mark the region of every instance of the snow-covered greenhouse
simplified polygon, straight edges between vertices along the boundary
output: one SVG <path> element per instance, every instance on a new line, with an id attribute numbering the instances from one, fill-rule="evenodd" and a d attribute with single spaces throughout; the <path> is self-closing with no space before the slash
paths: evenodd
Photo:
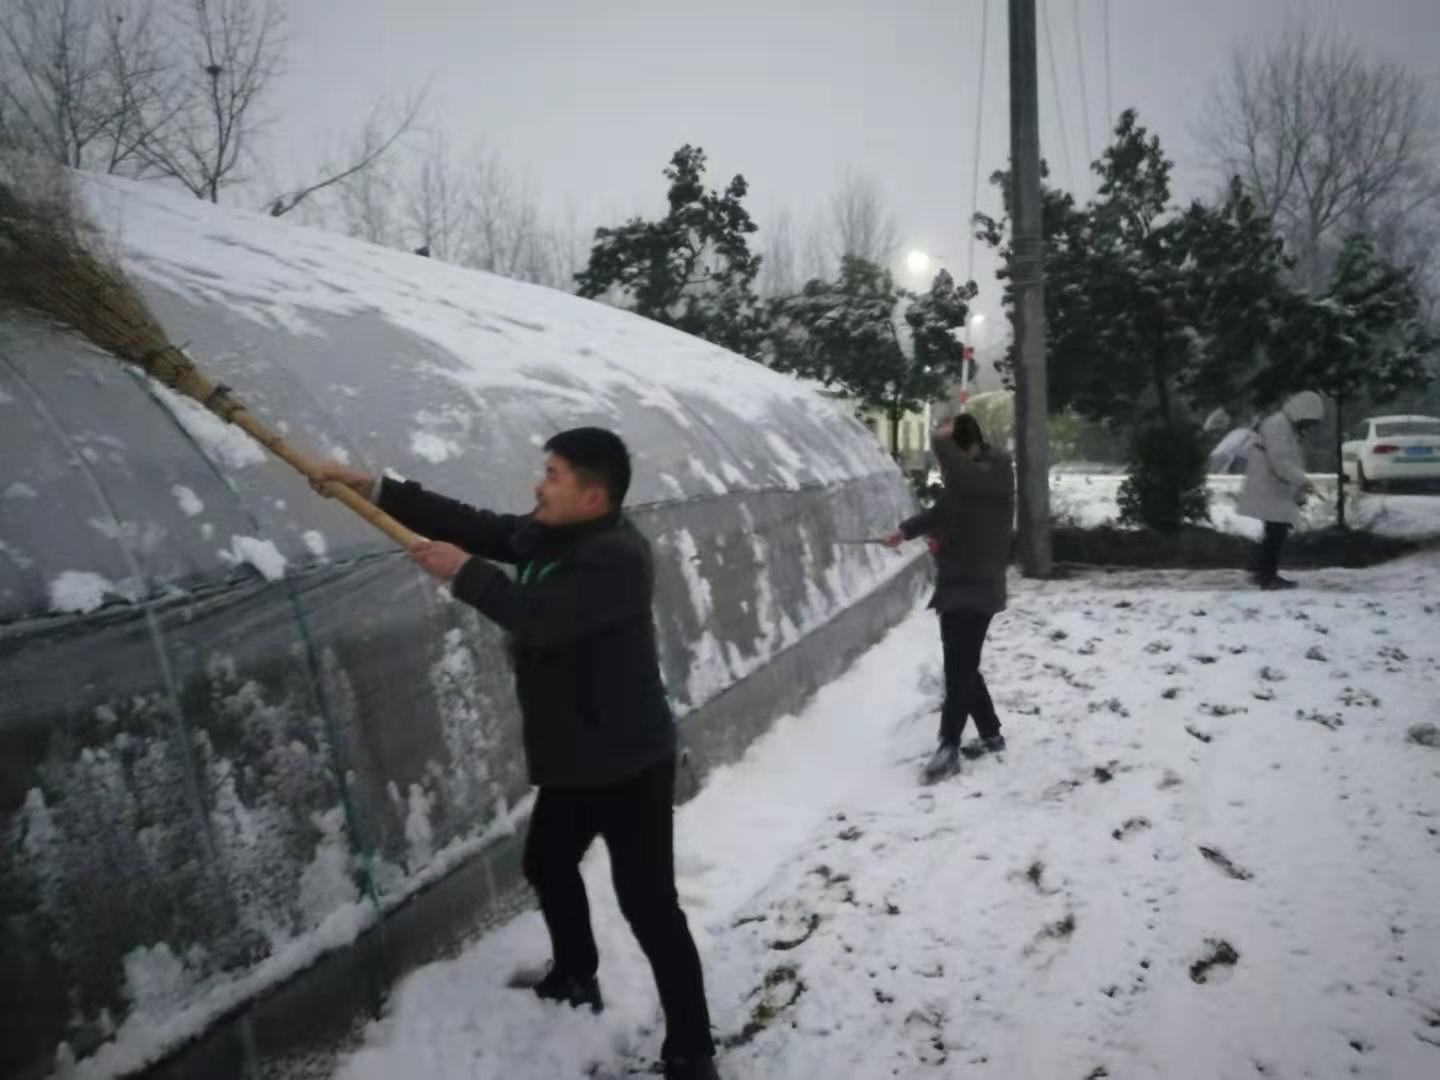
<path id="1" fill-rule="evenodd" d="M 0 325 L 0 1068 L 4 1076 L 233 1075 L 234 1046 L 273 1064 L 345 1030 L 395 976 L 524 903 L 516 844 L 529 805 L 510 675 L 498 632 L 423 576 L 394 545 L 210 413 L 54 327 L 7 314 Z M 661 658 L 692 776 L 729 759 L 909 609 L 928 571 L 924 558 L 839 542 L 890 527 L 912 506 L 907 485 L 866 429 L 807 388 L 728 352 L 607 306 L 117 180 L 78 180 L 90 214 L 170 335 L 261 416 L 310 453 L 390 469 L 471 503 L 527 509 L 546 436 L 569 425 L 602 424 L 622 432 L 636 457 L 629 513 L 655 546 Z"/>

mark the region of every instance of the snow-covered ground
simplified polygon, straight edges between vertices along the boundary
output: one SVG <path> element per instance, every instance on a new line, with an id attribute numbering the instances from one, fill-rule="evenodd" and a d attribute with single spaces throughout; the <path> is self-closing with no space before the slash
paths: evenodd
<path id="1" fill-rule="evenodd" d="M 1360 493 L 1352 487 L 1347 493 L 1347 521 L 1354 527 L 1365 527 L 1385 535 L 1414 538 L 1440 535 L 1440 492 Z M 1059 518 L 1087 528 L 1114 522 L 1118 515 L 1118 492 L 1125 476 L 1116 473 L 1056 470 L 1051 479 L 1051 508 Z M 1234 512 L 1244 479 L 1240 476 L 1218 475 L 1209 477 L 1212 524 L 1221 531 L 1258 539 L 1261 525 Z M 1335 476 L 1315 474 L 1311 477 L 1320 493 L 1305 506 L 1302 529 L 1319 529 L 1335 524 Z"/>
<path id="2" fill-rule="evenodd" d="M 1440 721 L 1440 557 L 1428 555 L 1372 570 L 1301 573 L 1294 594 L 1254 593 L 1237 572 L 1128 572 L 1017 586 L 1011 609 L 995 622 L 985 667 L 1012 746 L 1002 758 L 970 761 L 959 778 L 925 789 L 916 773 L 933 740 L 941 687 L 936 620 L 919 609 L 798 715 L 785 719 L 677 813 L 679 887 L 702 951 L 726 1078 L 990 1076 L 1000 1078 L 1440 1077 L 1440 751 L 1417 726 Z M 407 980 L 335 1075 L 345 1080 L 403 1077 L 550 1078 L 617 1072 L 658 1052 L 657 1004 L 648 972 L 615 907 L 603 848 L 587 861 L 608 1008 L 600 1018 L 541 1003 L 503 985 L 513 970 L 546 955 L 544 927 L 533 911 Z"/>

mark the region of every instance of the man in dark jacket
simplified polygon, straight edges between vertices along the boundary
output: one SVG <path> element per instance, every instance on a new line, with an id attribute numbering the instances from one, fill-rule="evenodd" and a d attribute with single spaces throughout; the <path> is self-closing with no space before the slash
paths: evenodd
<path id="1" fill-rule="evenodd" d="M 524 866 L 550 933 L 554 963 L 533 989 L 542 998 L 601 1011 L 597 952 L 579 863 L 597 834 L 607 843 L 619 905 L 652 967 L 668 1029 L 662 1050 L 666 1077 L 715 1080 L 714 1053 L 700 961 L 676 892 L 673 847 L 673 797 L 676 745 L 673 721 L 659 671 L 652 611 L 653 565 L 649 543 L 620 512 L 630 479 L 629 453 L 619 436 L 600 428 L 581 428 L 559 433 L 546 444 L 545 476 L 536 488 L 536 506 L 528 516 L 493 514 L 429 492 L 416 483 L 399 483 L 337 464 L 323 466 L 322 479 L 347 483 L 427 540 L 412 547 L 411 555 L 422 568 L 509 633 L 530 778 L 539 789 L 527 837 Z M 514 580 L 494 563 L 516 565 Z"/>
<path id="2" fill-rule="evenodd" d="M 974 717 L 984 750 L 995 753 L 1006 748 L 998 717 L 979 667 L 984 642 L 992 617 L 1006 607 L 1006 572 L 1010 556 L 1014 513 L 1013 475 L 1009 456 L 987 445 L 977 421 L 967 413 L 936 430 L 931 442 L 942 473 L 943 491 L 933 508 L 903 522 L 884 542 L 893 547 L 919 536 L 927 536 L 936 561 L 936 586 L 930 604 L 940 618 L 946 689 L 937 749 L 925 769 L 927 779 L 935 780 L 958 769 L 960 741 L 967 717 Z"/>

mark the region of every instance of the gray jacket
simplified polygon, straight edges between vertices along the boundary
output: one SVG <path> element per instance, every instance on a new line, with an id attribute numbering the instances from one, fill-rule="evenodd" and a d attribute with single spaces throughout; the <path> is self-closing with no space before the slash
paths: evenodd
<path id="1" fill-rule="evenodd" d="M 1010 458 L 1002 452 L 988 447 L 976 461 L 969 460 L 949 437 L 936 436 L 931 443 L 940 465 L 944 488 L 934 507 L 901 523 L 900 529 L 908 539 L 926 534 L 936 561 L 937 579 L 930 606 L 939 612 L 968 611 L 994 615 L 1006 607 L 1006 573 L 1011 553 L 1015 504 L 1014 481 Z"/>

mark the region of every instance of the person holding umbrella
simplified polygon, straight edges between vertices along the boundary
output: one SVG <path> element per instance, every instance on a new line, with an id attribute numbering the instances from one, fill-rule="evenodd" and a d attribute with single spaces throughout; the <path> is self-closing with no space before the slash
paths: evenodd
<path id="1" fill-rule="evenodd" d="M 1236 508 L 1239 514 L 1259 520 L 1264 524 L 1254 579 L 1259 588 L 1269 591 L 1294 588 L 1296 583 L 1279 575 L 1279 566 L 1284 545 L 1289 534 L 1300 521 L 1302 507 L 1315 489 L 1305 472 L 1304 437 L 1323 418 L 1323 403 L 1317 392 L 1306 390 L 1293 395 L 1281 409 L 1261 420 L 1248 450 L 1244 483 Z"/>

